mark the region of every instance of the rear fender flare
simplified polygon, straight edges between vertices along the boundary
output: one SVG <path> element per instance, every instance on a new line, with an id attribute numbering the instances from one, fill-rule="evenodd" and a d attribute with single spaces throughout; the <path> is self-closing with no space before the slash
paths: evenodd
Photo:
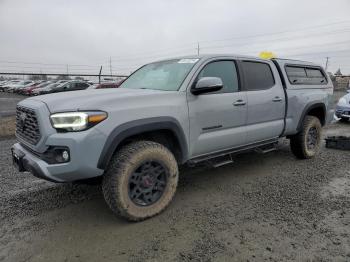
<path id="1" fill-rule="evenodd" d="M 326 108 L 325 104 L 320 102 L 317 103 L 313 102 L 309 102 L 305 107 L 302 113 L 298 123 L 297 130 L 299 132 L 301 130 L 303 122 L 305 118 L 305 116 L 313 109 L 321 107 L 322 109 L 324 113 L 325 118 L 326 116 Z"/>

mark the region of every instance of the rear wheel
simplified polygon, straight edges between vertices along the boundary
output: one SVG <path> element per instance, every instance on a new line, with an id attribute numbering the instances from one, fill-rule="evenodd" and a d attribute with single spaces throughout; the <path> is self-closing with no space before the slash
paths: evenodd
<path id="1" fill-rule="evenodd" d="M 113 212 L 131 221 L 140 221 L 158 214 L 166 208 L 171 201 L 176 191 L 178 180 L 178 166 L 175 158 L 171 152 L 161 144 L 149 141 L 137 141 L 123 147 L 113 158 L 103 179 L 102 185 L 104 197 L 107 203 Z"/>
<path id="2" fill-rule="evenodd" d="M 291 150 L 296 157 L 300 159 L 308 159 L 314 157 L 317 153 L 319 151 L 321 139 L 321 135 L 322 127 L 320 121 L 317 117 L 307 115 L 304 120 L 301 131 L 297 134 L 291 137 L 290 142 Z"/>

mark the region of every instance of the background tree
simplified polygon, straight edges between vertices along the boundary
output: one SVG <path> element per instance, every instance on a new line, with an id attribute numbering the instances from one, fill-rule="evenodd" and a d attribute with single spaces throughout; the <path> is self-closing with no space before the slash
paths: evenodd
<path id="1" fill-rule="evenodd" d="M 338 76 L 342 76 L 342 74 L 340 68 L 335 72 L 335 74 L 333 75 Z"/>

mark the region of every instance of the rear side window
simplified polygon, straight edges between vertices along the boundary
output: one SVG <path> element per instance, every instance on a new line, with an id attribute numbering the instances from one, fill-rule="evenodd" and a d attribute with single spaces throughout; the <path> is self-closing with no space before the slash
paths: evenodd
<path id="1" fill-rule="evenodd" d="M 238 92 L 239 88 L 237 72 L 236 67 L 234 61 L 215 61 L 217 62 L 212 62 L 208 64 L 203 68 L 198 77 L 198 79 L 202 78 L 203 77 L 218 77 L 222 80 L 224 87 L 217 93 Z"/>
<path id="2" fill-rule="evenodd" d="M 262 90 L 271 88 L 275 83 L 273 75 L 270 67 L 268 64 L 260 62 L 244 61 L 243 60 L 242 64 L 244 75 L 245 85 L 245 89 L 249 91 Z"/>
<path id="3" fill-rule="evenodd" d="M 307 85 L 315 85 L 326 84 L 327 80 L 324 74 L 320 68 L 307 67 L 299 66 L 286 66 L 286 72 L 290 83 L 296 85 L 300 84 Z"/>

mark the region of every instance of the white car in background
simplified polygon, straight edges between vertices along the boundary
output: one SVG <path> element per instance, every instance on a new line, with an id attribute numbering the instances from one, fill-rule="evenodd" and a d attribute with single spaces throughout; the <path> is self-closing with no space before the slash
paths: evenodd
<path id="1" fill-rule="evenodd" d="M 343 122 L 349 121 L 350 117 L 350 93 L 349 93 L 344 96 L 340 98 L 337 104 L 336 108 L 335 115 L 341 121 L 345 121 Z"/>
<path id="2" fill-rule="evenodd" d="M 2 91 L 7 91 L 8 89 L 8 88 L 12 87 L 12 86 L 17 84 L 23 80 L 10 80 L 8 81 L 1 86 Z"/>

